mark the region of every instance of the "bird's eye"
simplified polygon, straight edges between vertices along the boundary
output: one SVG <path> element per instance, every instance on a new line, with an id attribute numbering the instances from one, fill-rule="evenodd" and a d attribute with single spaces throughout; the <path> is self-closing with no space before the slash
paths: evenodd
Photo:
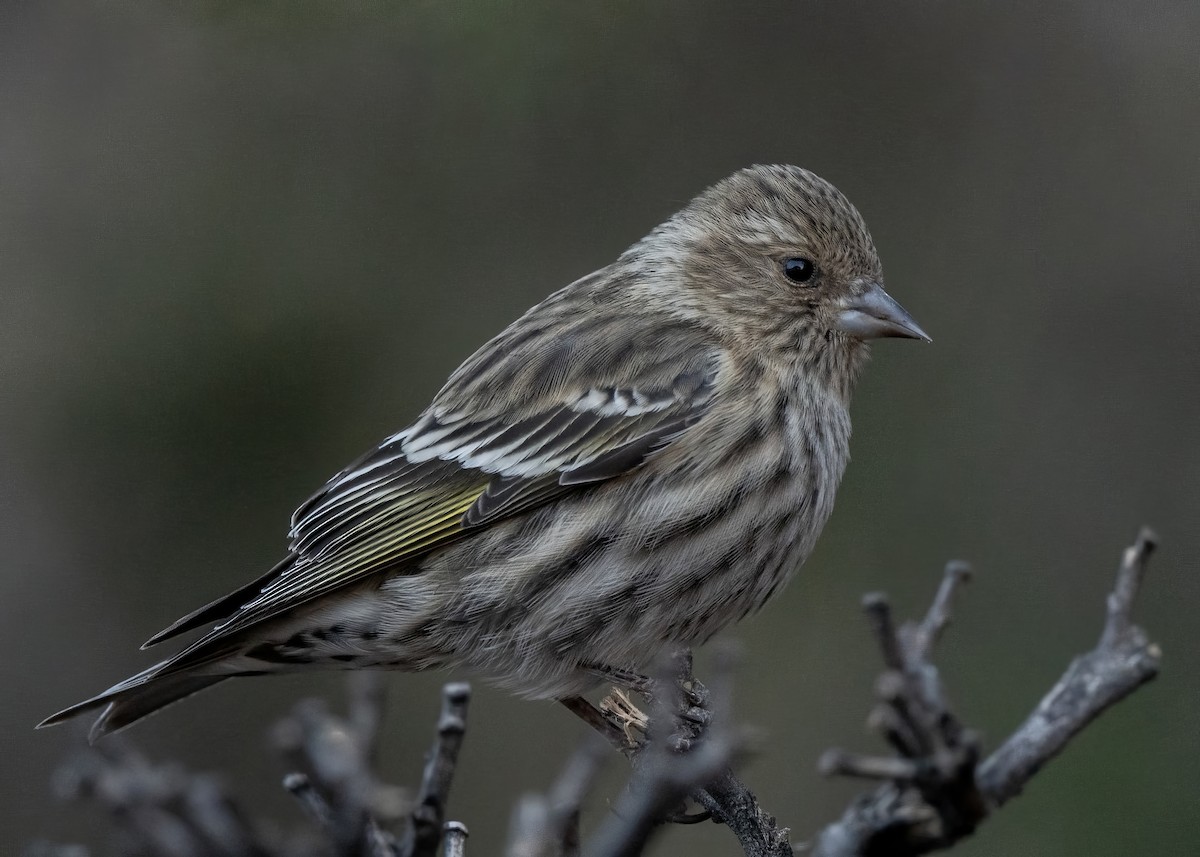
<path id="1" fill-rule="evenodd" d="M 798 283 L 806 283 L 812 278 L 816 270 L 815 264 L 811 260 L 804 258 L 791 258 L 786 260 L 783 267 L 785 275 L 789 280 Z"/>

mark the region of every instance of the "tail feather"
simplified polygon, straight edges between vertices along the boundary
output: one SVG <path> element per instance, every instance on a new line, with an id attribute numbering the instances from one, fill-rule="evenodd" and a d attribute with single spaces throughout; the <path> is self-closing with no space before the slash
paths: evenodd
<path id="1" fill-rule="evenodd" d="M 141 648 L 146 649 L 163 641 L 207 624 L 218 622 L 227 618 L 241 607 L 260 593 L 262 589 L 291 566 L 296 556 L 292 554 L 279 563 L 264 575 L 239 589 L 185 615 L 143 643 Z"/>
<path id="2" fill-rule="evenodd" d="M 58 712 L 40 723 L 37 728 L 52 726 L 92 710 L 102 709 L 90 733 L 91 741 L 122 729 L 152 713 L 234 675 L 257 674 L 274 670 L 268 665 L 242 658 L 245 647 L 256 639 L 262 629 L 251 630 L 249 640 L 246 631 L 229 635 L 219 627 L 170 657 L 128 678 L 96 696 Z"/>
<path id="3" fill-rule="evenodd" d="M 157 670 L 163 665 L 157 665 L 116 685 L 98 696 L 74 705 L 55 714 L 38 724 L 39 729 L 55 725 L 91 710 L 103 708 L 89 734 L 89 740 L 93 742 L 106 735 L 118 731 L 151 714 L 231 676 L 227 675 L 200 675 L 185 672 L 156 675 Z"/>

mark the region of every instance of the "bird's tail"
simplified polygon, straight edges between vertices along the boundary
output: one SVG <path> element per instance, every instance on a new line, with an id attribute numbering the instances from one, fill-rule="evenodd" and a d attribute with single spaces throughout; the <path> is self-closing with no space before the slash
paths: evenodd
<path id="1" fill-rule="evenodd" d="M 160 674 L 167 661 L 125 680 L 99 695 L 60 711 L 38 724 L 39 729 L 59 724 L 80 714 L 103 707 L 89 734 L 89 740 L 93 742 L 106 735 L 120 730 L 145 717 L 171 704 L 228 678 L 229 674 L 208 675 L 185 671 Z"/>

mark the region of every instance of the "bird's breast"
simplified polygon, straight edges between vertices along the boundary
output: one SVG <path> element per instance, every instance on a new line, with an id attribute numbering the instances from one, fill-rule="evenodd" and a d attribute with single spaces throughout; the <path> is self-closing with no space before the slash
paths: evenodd
<path id="1" fill-rule="evenodd" d="M 767 602 L 808 556 L 832 508 L 834 494 L 846 462 L 849 426 L 844 408 L 820 397 L 784 391 L 718 406 L 638 470 L 493 527 L 430 557 L 420 575 L 394 580 L 396 602 L 411 610 L 418 587 L 436 603 L 436 647 L 496 675 L 512 672 L 508 684 L 534 696 L 563 693 L 556 670 L 571 664 L 645 665 L 664 641 L 701 642 Z"/>
<path id="2" fill-rule="evenodd" d="M 684 438 L 648 472 L 640 502 L 627 503 L 622 523 L 626 541 L 648 559 L 632 565 L 656 583 L 654 590 L 673 608 L 675 637 L 692 640 L 705 638 L 769 601 L 807 558 L 831 513 L 838 484 L 847 463 L 850 428 L 848 413 L 840 400 L 823 392 L 778 385 L 757 396 L 714 410 L 711 421 L 701 421 L 696 436 Z"/>

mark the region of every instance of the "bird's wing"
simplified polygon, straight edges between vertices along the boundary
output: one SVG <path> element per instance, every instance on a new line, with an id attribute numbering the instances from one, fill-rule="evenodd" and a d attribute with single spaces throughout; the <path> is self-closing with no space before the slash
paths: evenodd
<path id="1" fill-rule="evenodd" d="M 599 361 L 590 372 L 576 363 L 563 373 L 560 348 L 506 349 L 503 336 L 489 344 L 459 370 L 427 410 L 413 425 L 388 439 L 331 480 L 294 513 L 290 535 L 293 557 L 260 580 L 190 615 L 152 639 L 152 643 L 210 621 L 225 619 L 216 631 L 221 637 L 383 570 L 392 569 L 478 529 L 587 485 L 621 476 L 641 465 L 650 454 L 670 443 L 706 413 L 715 387 L 718 361 L 714 350 L 694 337 L 652 350 L 652 356 L 623 360 L 606 345 L 591 356 Z M 512 392 L 508 408 L 475 396 L 470 391 L 488 378 L 497 383 L 527 382 Z"/>

